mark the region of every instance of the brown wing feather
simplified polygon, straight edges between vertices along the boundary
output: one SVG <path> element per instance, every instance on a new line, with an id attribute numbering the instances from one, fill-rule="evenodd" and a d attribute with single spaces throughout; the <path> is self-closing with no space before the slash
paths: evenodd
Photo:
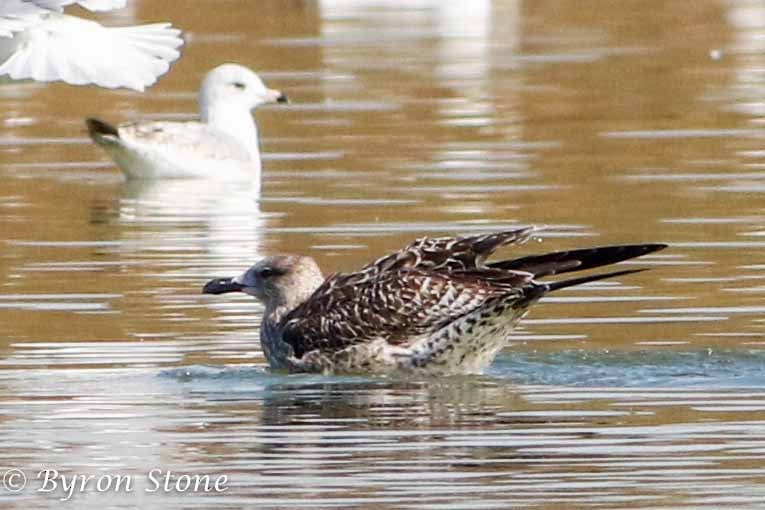
<path id="1" fill-rule="evenodd" d="M 359 282 L 356 275 L 336 275 L 323 284 L 309 299 L 285 317 L 282 322 L 282 339 L 292 346 L 297 357 L 316 349 L 333 352 L 346 347 L 380 338 L 394 345 L 403 344 L 415 338 L 438 330 L 458 318 L 482 305 L 489 299 L 501 296 L 522 297 L 524 286 L 530 285 L 531 274 L 491 270 L 475 270 L 447 275 L 438 272 L 408 269 L 397 271 L 387 271 L 374 278 Z"/>
<path id="2" fill-rule="evenodd" d="M 362 268 L 358 275 L 357 280 L 373 277 L 383 272 L 411 268 L 430 270 L 449 271 L 466 270 L 483 267 L 486 259 L 499 247 L 512 244 L 516 244 L 526 241 L 533 232 L 537 230 L 535 226 L 499 232 L 469 236 L 433 238 L 424 237 L 416 240 L 400 250 L 380 258 Z"/>

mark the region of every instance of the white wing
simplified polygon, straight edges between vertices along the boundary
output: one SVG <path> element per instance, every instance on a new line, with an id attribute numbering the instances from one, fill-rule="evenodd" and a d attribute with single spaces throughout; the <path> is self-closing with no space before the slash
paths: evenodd
<path id="1" fill-rule="evenodd" d="M 48 18 L 14 35 L 15 45 L 11 54 L 0 67 L 0 75 L 6 74 L 15 79 L 32 79 L 40 81 L 50 81 L 59 80 L 78 85 L 90 83 L 109 88 L 126 87 L 141 91 L 169 69 L 169 64 L 180 56 L 178 48 L 182 43 L 179 30 L 171 28 L 169 24 L 160 24 L 107 28 L 94 22 L 59 14 L 51 14 Z"/>
<path id="2" fill-rule="evenodd" d="M 60 11 L 66 6 L 74 4 L 78 4 L 91 11 L 106 11 L 113 10 L 125 7 L 127 0 L 24 0 L 28 3 L 34 4 L 45 9 Z"/>
<path id="3" fill-rule="evenodd" d="M 76 2 L 91 9 L 123 5 L 125 0 L 36 0 L 31 1 L 11 0 L 0 0 L 0 75 L 8 75 L 14 79 L 32 79 L 40 81 L 52 81 L 59 80 L 78 85 L 90 83 L 109 88 L 127 87 L 141 92 L 169 69 L 169 64 L 180 56 L 179 48 L 183 43 L 179 31 L 167 23 L 121 27 L 105 27 L 95 22 L 57 13 L 61 6 Z M 44 5 L 54 10 L 43 9 Z"/>
<path id="4" fill-rule="evenodd" d="M 0 38 L 9 38 L 13 37 L 14 33 L 22 31 L 40 22 L 49 12 L 49 11 L 32 3 L 22 0 L 3 0 L 0 3 Z"/>
<path id="5" fill-rule="evenodd" d="M 0 37 L 11 37 L 12 33 L 23 29 L 30 25 L 41 21 L 44 17 L 52 12 L 62 12 L 64 7 L 76 3 L 94 12 L 114 10 L 125 7 L 127 0 L 1 0 L 0 5 Z M 19 28 L 13 28 L 15 23 Z"/>

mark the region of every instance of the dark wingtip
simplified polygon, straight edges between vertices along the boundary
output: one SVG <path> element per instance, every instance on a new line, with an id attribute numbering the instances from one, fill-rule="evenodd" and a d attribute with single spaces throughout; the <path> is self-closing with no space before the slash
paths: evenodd
<path id="1" fill-rule="evenodd" d="M 532 272 L 536 277 L 540 277 L 574 271 L 583 271 L 628 260 L 665 249 L 669 245 L 661 243 L 650 243 L 646 244 L 604 246 L 548 253 L 541 255 L 533 255 L 517 259 L 494 262 L 489 264 L 490 267 L 506 270 L 518 270 Z"/>
<path id="2" fill-rule="evenodd" d="M 112 136 L 119 138 L 119 133 L 115 127 L 105 122 L 95 118 L 88 118 L 85 120 L 89 135 L 95 140 L 97 137 Z"/>
<path id="3" fill-rule="evenodd" d="M 648 270 L 645 268 L 641 268 L 639 269 L 631 269 L 598 274 L 558 281 L 549 283 L 546 284 L 547 288 L 545 292 L 550 292 L 564 288 L 583 284 L 610 278 L 642 272 Z"/>
<path id="4" fill-rule="evenodd" d="M 652 244 L 637 245 L 643 247 L 643 253 L 641 254 L 646 254 L 651 253 L 665 249 L 670 245 L 662 243 L 650 243 Z"/>
<path id="5" fill-rule="evenodd" d="M 282 93 L 277 98 L 277 102 L 280 103 L 288 103 L 290 102 L 288 97 L 286 94 Z"/>
<path id="6" fill-rule="evenodd" d="M 233 281 L 233 278 L 216 278 L 209 281 L 204 285 L 202 292 L 204 294 L 211 294 L 215 295 L 224 293 L 241 291 L 243 289 L 243 285 Z"/>
<path id="7" fill-rule="evenodd" d="M 561 273 L 576 270 L 589 269 L 638 257 L 665 249 L 669 245 L 661 243 L 652 243 L 648 244 L 615 246 L 596 248 L 589 250 L 579 250 L 568 253 L 587 253 L 592 256 L 583 258 L 584 263 L 560 271 Z M 600 280 L 642 272 L 648 268 L 639 269 L 632 269 L 622 270 L 550 282 L 546 282 L 544 286 L 544 293 Z"/>

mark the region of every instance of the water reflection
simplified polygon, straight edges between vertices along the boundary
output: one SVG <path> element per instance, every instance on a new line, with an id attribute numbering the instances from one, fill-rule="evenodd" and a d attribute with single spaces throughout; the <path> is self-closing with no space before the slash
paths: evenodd
<path id="1" fill-rule="evenodd" d="M 132 181 L 125 184 L 118 203 L 117 222 L 125 227 L 127 241 L 144 241 L 151 246 L 151 250 L 161 252 L 165 250 L 175 253 L 182 251 L 193 253 L 197 260 L 184 261 L 184 265 L 195 275 L 201 270 L 216 271 L 242 267 L 261 257 L 263 252 L 262 241 L 270 216 L 261 211 L 257 186 L 242 182 L 214 182 L 184 179 L 180 180 L 148 181 Z M 178 274 L 183 276 L 183 267 Z"/>
<path id="2" fill-rule="evenodd" d="M 726 19 L 734 28 L 734 38 L 730 46 L 730 57 L 734 59 L 736 66 L 734 74 L 735 81 L 730 88 L 735 102 L 732 106 L 735 110 L 749 115 L 753 124 L 762 125 L 765 115 L 765 103 L 762 99 L 765 91 L 765 74 L 762 69 L 765 62 L 763 55 L 765 51 L 765 7 L 762 3 L 755 0 L 734 0 L 729 3 Z"/>

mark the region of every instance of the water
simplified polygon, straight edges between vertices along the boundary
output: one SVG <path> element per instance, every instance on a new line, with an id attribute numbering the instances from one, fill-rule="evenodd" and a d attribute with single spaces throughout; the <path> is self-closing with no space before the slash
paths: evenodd
<path id="1" fill-rule="evenodd" d="M 89 488 L 66 503 L 77 508 L 261 508 L 478 509 L 505 508 L 761 508 L 765 502 L 765 370 L 762 303 L 765 286 L 763 49 L 765 10 L 756 0 L 725 2 L 553 3 L 506 0 L 469 2 L 262 2 L 253 7 L 202 0 L 193 3 L 139 1 L 115 22 L 171 19 L 190 34 L 184 57 L 146 94 L 29 83 L 0 85 L 0 438 L 0 471 L 18 467 L 30 479 L 28 489 L 16 494 L 0 489 L 1 508 L 59 508 L 67 492 L 40 493 L 39 471 L 53 468 L 67 475 L 130 475 L 137 486 L 129 493 Z M 200 288 L 210 277 L 236 274 L 262 255 L 281 252 L 310 253 L 327 272 L 354 268 L 421 235 L 481 232 L 527 223 L 548 225 L 540 240 L 520 248 L 521 253 L 612 243 L 667 242 L 671 248 L 634 263 L 651 271 L 557 293 L 536 306 L 515 333 L 513 342 L 482 377 L 423 379 L 270 375 L 257 344 L 260 307 L 246 296 L 203 296 Z M 129 184 L 85 135 L 83 116 L 97 115 L 111 122 L 139 118 L 194 118 L 196 89 L 203 72 L 226 60 L 257 68 L 270 86 L 284 90 L 294 103 L 257 112 L 265 161 L 263 198 L 258 202 L 237 185 L 185 182 Z M 150 470 L 228 478 L 225 493 L 144 492 Z"/>

